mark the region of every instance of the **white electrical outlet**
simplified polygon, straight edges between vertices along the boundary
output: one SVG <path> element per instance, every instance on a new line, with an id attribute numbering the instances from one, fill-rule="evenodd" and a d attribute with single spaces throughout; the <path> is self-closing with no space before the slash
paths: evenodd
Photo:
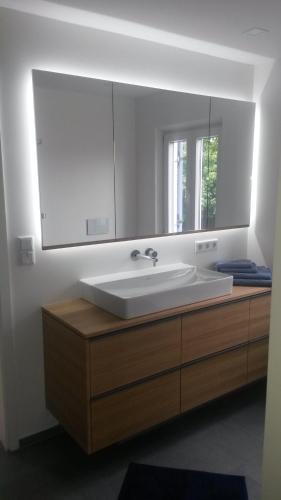
<path id="1" fill-rule="evenodd" d="M 196 240 L 195 243 L 195 254 L 206 252 L 215 251 L 218 249 L 218 239 L 212 239 L 208 240 Z"/>

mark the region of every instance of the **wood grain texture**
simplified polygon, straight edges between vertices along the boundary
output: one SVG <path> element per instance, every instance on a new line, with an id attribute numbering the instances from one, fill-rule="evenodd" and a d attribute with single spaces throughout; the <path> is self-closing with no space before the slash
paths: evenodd
<path id="1" fill-rule="evenodd" d="M 141 326 L 120 332 L 116 335 L 109 336 L 90 342 L 91 346 L 91 360 L 92 372 L 91 370 L 92 395 L 96 395 L 113 389 L 178 366 L 181 358 L 181 321 L 179 317 Z"/>
<path id="2" fill-rule="evenodd" d="M 256 342 L 251 343 L 248 347 L 248 381 L 249 383 L 264 377 L 267 375 L 268 357 L 268 343 L 269 343 L 268 339 L 264 339 Z"/>
<path id="3" fill-rule="evenodd" d="M 236 287 L 231 295 L 128 320 L 122 320 L 81 299 L 43 308 L 45 370 L 47 407 L 82 448 L 89 453 L 155 425 L 180 413 L 180 391 L 182 396 L 181 411 L 185 411 L 220 396 L 262 376 L 266 373 L 266 344 L 264 340 L 222 354 L 212 355 L 216 352 L 249 341 L 248 328 L 251 302 L 252 335 L 264 335 L 268 324 L 268 305 L 270 301 L 270 289 Z M 181 369 L 181 363 L 210 354 L 211 358 L 199 361 Z M 92 396 L 100 395 L 108 390 L 114 392 L 97 399 L 91 400 Z M 178 370 L 166 374 L 162 373 L 177 366 Z M 130 387 L 120 390 L 121 386 L 133 383 Z M 183 341 L 183 354 L 181 359 L 181 337 Z M 139 383 L 143 378 L 155 377 Z"/>
<path id="4" fill-rule="evenodd" d="M 249 315 L 249 301 L 245 300 L 234 304 L 223 305 L 217 308 L 183 316 L 182 321 L 182 362 L 184 363 L 240 344 L 248 341 Z"/>
<path id="5" fill-rule="evenodd" d="M 175 416 L 180 413 L 180 376 L 179 371 L 176 371 L 130 388 L 92 402 L 92 447 L 93 451 L 106 447 L 113 443 L 121 440 Z"/>
<path id="6" fill-rule="evenodd" d="M 264 336 L 269 335 L 270 321 L 271 295 L 254 298 L 250 300 L 250 319 L 249 338 L 250 340 L 259 338 Z"/>
<path id="7" fill-rule="evenodd" d="M 203 361 L 195 363 L 181 370 L 181 411 L 184 412 L 200 405 L 240 387 L 247 383 L 247 346 L 242 348 L 218 355 Z"/>
<path id="8" fill-rule="evenodd" d="M 90 388 L 88 346 L 87 342 L 47 315 L 43 315 L 44 347 L 46 403 L 47 407 L 77 442 L 87 453 L 91 453 L 90 418 L 90 407 L 89 402 Z"/>
<path id="9" fill-rule="evenodd" d="M 101 309 L 87 301 L 82 299 L 78 299 L 46 306 L 42 307 L 44 311 L 64 324 L 81 336 L 88 338 L 95 337 L 119 330 L 165 318 L 172 317 L 186 313 L 214 306 L 264 294 L 270 294 L 271 290 L 267 288 L 249 287 L 233 287 L 232 293 L 224 296 L 206 300 L 192 304 L 164 310 L 154 313 L 127 320 L 121 319 L 116 316 Z"/>

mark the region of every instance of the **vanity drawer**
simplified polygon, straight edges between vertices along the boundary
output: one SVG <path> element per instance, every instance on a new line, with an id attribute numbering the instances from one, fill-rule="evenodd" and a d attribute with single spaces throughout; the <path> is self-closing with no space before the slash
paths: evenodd
<path id="1" fill-rule="evenodd" d="M 264 377 L 267 375 L 268 357 L 268 347 L 269 339 L 264 339 L 250 344 L 249 343 L 248 350 L 248 382 L 252 382 L 259 379 Z"/>
<path id="2" fill-rule="evenodd" d="M 92 401 L 91 405 L 92 435 L 92 445 L 93 451 L 103 448 L 171 418 L 179 414 L 180 410 L 180 370 L 174 372 L 120 391 L 114 394 Z"/>
<path id="3" fill-rule="evenodd" d="M 255 298 L 250 301 L 250 317 L 249 336 L 249 340 L 269 335 L 270 321 L 271 295 L 264 296 Z"/>
<path id="4" fill-rule="evenodd" d="M 249 300 L 223 306 L 197 313 L 190 314 L 183 316 L 182 323 L 182 362 L 184 363 L 234 346 L 248 341 L 249 315 Z"/>
<path id="5" fill-rule="evenodd" d="M 128 329 L 117 334 L 107 336 L 91 342 L 90 348 L 91 368 L 91 391 L 94 396 L 100 394 L 171 368 L 177 367 L 180 363 L 181 335 L 181 321 L 179 317 Z"/>
<path id="6" fill-rule="evenodd" d="M 244 385 L 247 381 L 247 347 L 243 347 L 238 349 L 214 356 L 206 360 L 197 362 L 181 370 L 181 411 L 184 412 L 218 397 Z"/>

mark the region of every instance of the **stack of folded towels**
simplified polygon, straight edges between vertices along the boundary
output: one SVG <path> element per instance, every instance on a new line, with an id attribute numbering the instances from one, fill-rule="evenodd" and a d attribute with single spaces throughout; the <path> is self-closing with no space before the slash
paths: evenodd
<path id="1" fill-rule="evenodd" d="M 215 266 L 217 271 L 232 275 L 234 279 L 233 282 L 234 285 L 247 286 L 252 286 L 271 287 L 272 283 L 272 272 L 270 268 L 263 266 L 257 266 L 255 262 L 247 259 L 241 259 L 239 260 L 228 260 L 218 261 Z"/>

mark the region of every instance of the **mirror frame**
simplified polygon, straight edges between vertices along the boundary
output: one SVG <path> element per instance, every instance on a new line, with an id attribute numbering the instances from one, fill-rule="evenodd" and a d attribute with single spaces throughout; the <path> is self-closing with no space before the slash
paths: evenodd
<path id="1" fill-rule="evenodd" d="M 147 239 L 158 238 L 173 236 L 183 236 L 191 234 L 198 234 L 210 232 L 214 232 L 226 230 L 246 228 L 250 227 L 250 219 L 248 224 L 237 225 L 203 229 L 196 229 L 187 231 L 171 233 L 162 233 L 120 238 L 116 238 L 101 240 L 87 241 L 54 245 L 43 245 L 43 233 L 41 211 L 41 201 L 40 203 L 41 231 L 41 246 L 42 250 L 51 250 L 55 249 L 76 247 L 93 245 L 97 245 L 109 243 L 116 243 L 126 241 L 131 241 Z M 113 85 L 117 83 L 120 84 L 136 86 L 147 88 L 155 88 L 155 90 L 173 92 L 185 95 L 199 95 L 211 98 L 215 96 L 205 95 L 207 94 L 198 94 L 170 89 L 165 89 L 157 87 L 150 87 L 141 84 L 106 80 L 100 78 L 88 77 L 84 77 L 80 75 L 66 74 L 53 71 L 43 70 L 32 68 L 33 94 L 34 92 L 34 72 L 46 72 L 56 74 L 62 74 L 67 76 L 85 78 L 107 82 Z M 34 117 L 35 131 L 36 129 L 36 118 L 35 101 L 34 103 Z M 36 153 L 37 161 L 38 180 L 39 181 L 39 167 L 38 156 Z M 38 181 L 39 200 L 40 202 L 40 183 Z M 249 101 L 237 101 L 240 102 L 252 102 L 255 106 L 255 102 Z M 35 142 L 36 150 L 37 152 L 36 139 L 36 133 L 35 135 Z M 115 163 L 114 165 L 114 178 L 115 176 Z M 250 209 L 249 211 L 249 220 L 250 218 Z M 226 98 L 220 98 L 222 99 L 229 100 Z"/>
<path id="2" fill-rule="evenodd" d="M 239 225 L 224 227 L 206 229 L 192 230 L 184 232 L 168 233 L 164 233 L 152 235 L 147 235 L 134 237 L 109 239 L 96 241 L 90 241 L 75 243 L 71 243 L 56 245 L 50 245 L 46 246 L 42 245 L 42 250 L 48 250 L 64 248 L 84 246 L 92 245 L 96 245 L 108 243 L 117 243 L 119 242 L 130 241 L 148 239 L 165 237 L 174 236 L 182 236 L 190 234 L 198 234 L 210 232 L 215 232 L 219 231 L 237 229 L 246 228 L 250 227 L 250 224 L 245 224 L 243 225 Z"/>

